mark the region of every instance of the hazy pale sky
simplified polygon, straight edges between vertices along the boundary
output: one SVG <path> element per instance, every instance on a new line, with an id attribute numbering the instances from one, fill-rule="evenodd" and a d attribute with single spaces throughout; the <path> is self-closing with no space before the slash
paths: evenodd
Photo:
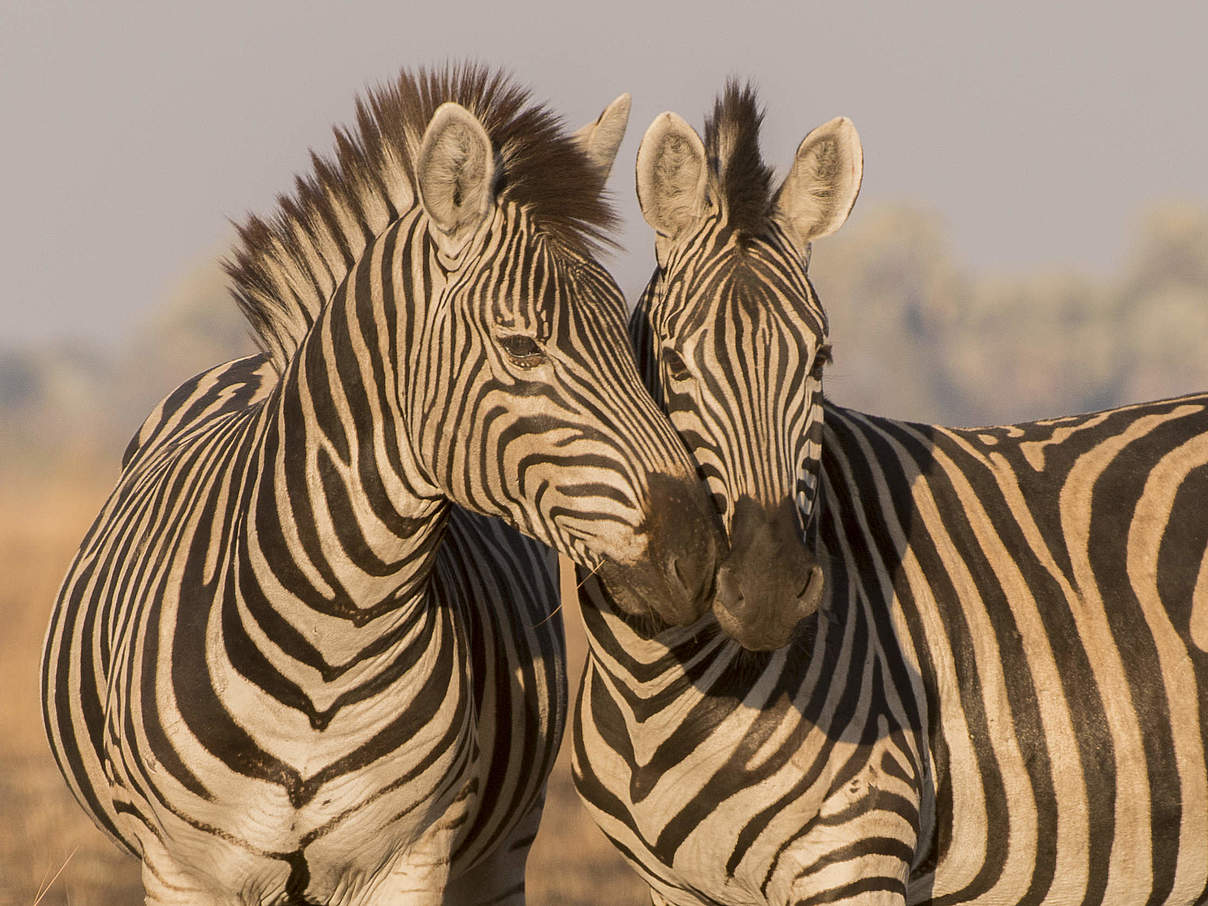
<path id="1" fill-rule="evenodd" d="M 0 0 L 0 151 L 4 184 L 0 225 L 2 346 L 73 336 L 109 340 L 120 336 L 164 301 L 186 271 L 227 251 L 230 218 L 270 211 L 273 200 L 308 163 L 308 149 L 329 150 L 331 125 L 350 121 L 355 97 L 366 85 L 390 79 L 399 69 L 469 57 L 509 69 L 577 127 L 623 90 L 634 96 L 630 127 L 610 183 L 625 216 L 624 253 L 608 263 L 630 295 L 650 273 L 652 244 L 633 197 L 633 163 L 638 141 L 655 114 L 672 108 L 701 130 L 705 113 L 728 74 L 755 80 L 766 107 L 764 155 L 783 172 L 798 141 L 814 126 L 842 112 L 855 120 L 865 148 L 864 188 L 856 211 L 889 201 L 913 200 L 940 212 L 959 258 L 974 267 L 1013 271 L 1052 267 L 1097 273 L 1111 270 L 1139 210 L 1150 201 L 1174 198 L 1208 201 L 1207 2 L 1110 4 L 1020 0 L 990 5 L 959 0 L 905 3 L 608 2 L 342 2 L 75 2 Z"/>

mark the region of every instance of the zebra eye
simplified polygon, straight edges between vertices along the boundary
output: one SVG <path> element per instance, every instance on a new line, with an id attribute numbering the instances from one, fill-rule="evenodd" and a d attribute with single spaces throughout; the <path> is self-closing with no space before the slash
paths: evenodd
<path id="1" fill-rule="evenodd" d="M 499 342 L 514 365 L 526 369 L 535 367 L 543 363 L 546 357 L 539 346 L 531 337 L 518 334 L 500 337 Z"/>
<path id="2" fill-rule="evenodd" d="M 672 379 L 678 381 L 686 381 L 692 376 L 686 364 L 680 355 L 670 348 L 665 348 L 663 354 L 664 362 Z"/>
<path id="3" fill-rule="evenodd" d="M 815 380 L 821 381 L 824 368 L 833 360 L 831 344 L 822 344 L 816 351 L 810 375 Z"/>

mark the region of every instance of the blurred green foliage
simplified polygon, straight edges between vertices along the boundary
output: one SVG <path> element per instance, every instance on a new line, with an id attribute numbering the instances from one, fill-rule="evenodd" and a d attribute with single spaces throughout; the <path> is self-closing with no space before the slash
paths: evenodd
<path id="1" fill-rule="evenodd" d="M 17 471 L 35 476 L 54 474 L 61 466 L 79 463 L 115 477 L 127 443 L 152 407 L 185 379 L 211 365 L 255 350 L 247 325 L 229 295 L 216 257 L 187 274 L 161 308 L 116 349 L 107 349 L 78 340 L 19 348 L 0 349 L 0 425 L 0 460 L 6 472 Z"/>

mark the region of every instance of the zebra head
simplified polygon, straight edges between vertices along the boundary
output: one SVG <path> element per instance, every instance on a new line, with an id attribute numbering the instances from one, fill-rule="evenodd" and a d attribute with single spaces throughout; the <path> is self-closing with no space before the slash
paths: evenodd
<path id="1" fill-rule="evenodd" d="M 626 305 L 613 279 L 591 256 L 589 246 L 549 215 L 550 197 L 526 205 L 525 198 L 563 191 L 596 205 L 628 119 L 629 96 L 621 96 L 592 124 L 572 136 L 529 134 L 524 141 L 546 140 L 544 165 L 516 165 L 517 149 L 502 142 L 466 107 L 449 102 L 436 109 L 419 144 L 415 170 L 420 209 L 417 224 L 432 240 L 433 293 L 400 370 L 400 402 L 417 463 L 438 492 L 468 509 L 505 518 L 521 530 L 598 572 L 624 607 L 677 625 L 694 621 L 708 608 L 717 563 L 724 543 L 705 490 L 681 441 L 640 381 L 625 330 Z"/>
<path id="2" fill-rule="evenodd" d="M 771 172 L 761 160 L 757 136 L 762 117 L 753 90 L 731 83 L 717 102 L 703 141 L 683 119 L 669 112 L 657 117 L 643 138 L 637 157 L 637 189 L 643 216 L 655 230 L 657 269 L 630 323 L 643 375 L 697 461 L 728 532 L 730 552 L 718 572 L 713 610 L 723 629 L 748 649 L 765 650 L 786 645 L 798 623 L 820 607 L 825 579 L 813 543 L 822 428 L 822 371 L 829 358 L 826 317 L 807 276 L 810 242 L 841 227 L 853 205 L 861 182 L 862 150 L 856 130 L 848 119 L 837 118 L 810 133 L 799 145 L 789 174 L 776 192 L 771 192 Z"/>

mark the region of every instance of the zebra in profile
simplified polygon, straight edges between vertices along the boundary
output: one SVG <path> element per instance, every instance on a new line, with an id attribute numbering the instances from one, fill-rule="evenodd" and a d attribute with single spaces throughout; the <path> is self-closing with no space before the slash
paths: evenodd
<path id="1" fill-rule="evenodd" d="M 691 627 L 669 628 L 619 612 L 604 589 L 587 582 L 582 603 L 590 650 L 572 727 L 574 780 L 594 819 L 651 886 L 654 903 L 1204 903 L 1208 885 L 1208 393 L 1025 424 L 962 430 L 902 422 L 837 407 L 821 397 L 821 373 L 829 357 L 826 317 L 806 275 L 811 242 L 841 227 L 859 191 L 863 155 L 854 126 L 841 117 L 807 135 L 777 193 L 758 149 L 759 110 L 753 91 L 730 84 L 717 102 L 703 140 L 674 113 L 656 118 L 638 152 L 637 185 L 643 214 L 656 231 L 657 270 L 630 323 L 644 377 L 691 449 L 725 522 L 733 551 L 719 569 L 713 612 Z"/>
<path id="2" fill-rule="evenodd" d="M 204 372 L 166 397 L 129 444 L 117 486 L 82 543 L 54 607 L 43 659 L 44 716 L 52 750 L 74 795 L 108 836 L 141 858 L 148 904 L 340 904 L 522 902 L 525 860 L 566 716 L 564 647 L 551 554 L 519 530 L 613 581 L 629 571 L 671 622 L 693 621 L 706 607 L 718 550 L 707 496 L 681 443 L 640 382 L 624 330 L 624 300 L 591 252 L 613 220 L 601 191 L 628 117 L 627 95 L 575 136 L 502 75 L 466 65 L 402 75 L 358 104 L 355 131 L 336 131 L 337 159 L 318 159 L 273 220 L 250 219 L 228 270 L 264 351 Z"/>

